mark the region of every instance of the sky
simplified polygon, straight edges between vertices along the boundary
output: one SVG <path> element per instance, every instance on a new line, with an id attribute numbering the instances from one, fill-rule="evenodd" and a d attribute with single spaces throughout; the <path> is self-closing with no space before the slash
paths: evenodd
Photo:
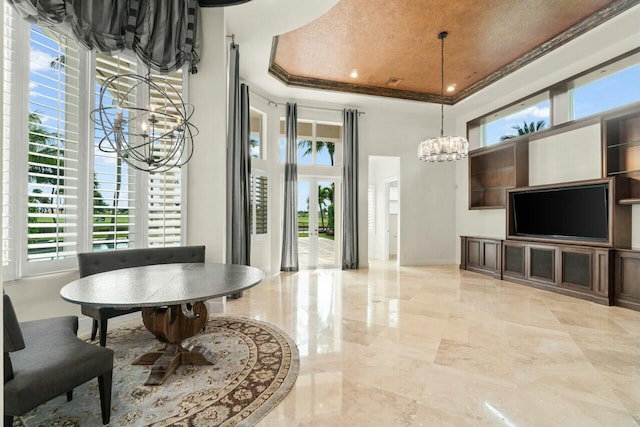
<path id="1" fill-rule="evenodd" d="M 620 72 L 594 81 L 589 84 L 575 89 L 572 94 L 574 101 L 574 119 L 578 119 L 640 100 L 640 65 L 635 65 Z M 512 135 L 518 132 L 511 127 L 518 125 L 522 126 L 524 122 L 529 123 L 544 119 L 547 128 L 549 124 L 550 102 L 546 100 L 536 105 L 490 123 L 486 127 L 486 146 L 500 141 L 500 137 L 504 135 Z"/>

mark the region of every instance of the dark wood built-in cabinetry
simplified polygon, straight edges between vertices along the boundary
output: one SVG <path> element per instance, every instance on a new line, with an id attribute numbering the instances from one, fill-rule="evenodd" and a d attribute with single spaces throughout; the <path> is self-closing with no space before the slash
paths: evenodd
<path id="1" fill-rule="evenodd" d="M 489 274 L 497 278 L 501 278 L 501 262 L 502 240 L 461 236 L 461 259 L 462 261 L 461 268 L 473 271 Z"/>
<path id="2" fill-rule="evenodd" d="M 602 132 L 603 150 L 602 154 L 603 164 L 603 177 L 621 177 L 626 179 L 627 193 L 626 197 L 619 202 L 623 204 L 633 204 L 640 203 L 640 111 L 623 111 L 615 115 L 604 117 L 602 123 Z M 620 182 L 619 186 L 624 185 Z"/>
<path id="3" fill-rule="evenodd" d="M 504 208 L 506 204 L 506 190 L 511 188 L 524 186 L 528 185 L 528 141 L 524 139 L 519 139 L 515 141 L 509 141 L 472 151 L 469 155 L 469 209 L 491 209 Z"/>
<path id="4" fill-rule="evenodd" d="M 502 275 L 503 279 L 557 292 L 609 305 L 613 303 L 613 272 L 611 268 L 614 250 L 587 246 L 561 245 L 505 240 L 503 244 L 503 266 Z"/>
<path id="5" fill-rule="evenodd" d="M 602 133 L 602 174 L 600 179 L 532 187 L 528 186 L 528 137 L 521 137 L 492 146 L 475 150 L 469 153 L 469 209 L 506 208 L 506 240 L 461 236 L 461 268 L 491 275 L 498 278 L 610 305 L 614 304 L 640 311 L 640 250 L 631 248 L 632 205 L 640 203 L 640 103 L 629 107 L 615 110 L 600 117 Z M 512 197 L 522 197 L 518 193 L 554 191 L 562 192 L 568 189 L 589 186 L 602 187 L 606 196 L 606 233 L 583 234 L 564 236 L 549 234 L 517 234 L 515 216 L 511 208 Z M 563 131 L 560 127 L 546 131 L 549 135 Z M 585 209 L 585 215 L 589 215 L 589 209 Z"/>
<path id="6" fill-rule="evenodd" d="M 640 311 L 640 251 L 628 250 L 617 250 L 615 257 L 615 285 L 614 304 Z"/>

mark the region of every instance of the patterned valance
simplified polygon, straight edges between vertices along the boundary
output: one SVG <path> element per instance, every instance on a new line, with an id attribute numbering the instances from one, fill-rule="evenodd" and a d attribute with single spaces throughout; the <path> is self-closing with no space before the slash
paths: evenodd
<path id="1" fill-rule="evenodd" d="M 107 54 L 112 54 L 126 49 L 131 50 L 152 70 L 164 74 L 176 71 L 185 63 L 189 63 L 189 71 L 195 73 L 199 58 L 194 49 L 197 30 L 198 0 L 9 0 L 16 11 L 28 22 L 44 26 L 54 27 L 60 31 L 74 34 L 78 41 L 89 49 L 94 49 Z"/>

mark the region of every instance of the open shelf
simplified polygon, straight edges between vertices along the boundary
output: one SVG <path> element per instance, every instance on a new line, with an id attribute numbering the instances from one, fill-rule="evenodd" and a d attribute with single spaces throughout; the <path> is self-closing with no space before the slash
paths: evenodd
<path id="1" fill-rule="evenodd" d="M 632 141 L 620 143 L 607 145 L 609 149 L 614 148 L 625 147 L 629 147 L 640 146 L 640 140 L 636 140 Z"/>
<path id="2" fill-rule="evenodd" d="M 520 186 L 528 186 L 528 141 L 523 139 L 518 141 L 508 141 L 472 151 L 469 156 L 469 209 L 499 209 L 506 207 L 506 190 Z"/>
<path id="3" fill-rule="evenodd" d="M 634 179 L 640 179 L 640 111 L 636 111 L 626 112 L 619 116 L 607 118 L 603 122 L 603 177 L 610 176 L 625 176 Z"/>
<path id="4" fill-rule="evenodd" d="M 640 198 L 629 198 L 627 199 L 620 199 L 618 203 L 623 205 L 627 205 L 640 204 Z"/>

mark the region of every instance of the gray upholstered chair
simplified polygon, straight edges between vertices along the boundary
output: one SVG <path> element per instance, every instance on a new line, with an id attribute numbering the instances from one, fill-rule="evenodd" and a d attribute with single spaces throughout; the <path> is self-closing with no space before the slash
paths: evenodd
<path id="1" fill-rule="evenodd" d="M 201 263 L 205 261 L 205 246 L 184 246 L 180 247 L 166 247 L 93 252 L 77 254 L 80 278 L 103 272 L 126 268 L 158 264 L 181 263 Z M 81 312 L 93 319 L 91 339 L 95 339 L 99 326 L 100 336 L 100 346 L 106 346 L 107 323 L 110 318 L 142 310 L 140 308 L 120 309 L 81 305 Z"/>
<path id="2" fill-rule="evenodd" d="M 78 320 L 77 316 L 69 316 L 28 322 L 18 323 L 10 298 L 5 293 L 3 297 L 4 347 L 4 426 L 12 426 L 13 416 L 21 416 L 38 406 L 54 398 L 66 393 L 68 401 L 73 399 L 72 393 L 74 388 L 94 378 L 98 377 L 102 418 L 104 425 L 109 423 L 110 415 L 113 356 L 113 350 L 93 345 L 77 338 Z"/>

